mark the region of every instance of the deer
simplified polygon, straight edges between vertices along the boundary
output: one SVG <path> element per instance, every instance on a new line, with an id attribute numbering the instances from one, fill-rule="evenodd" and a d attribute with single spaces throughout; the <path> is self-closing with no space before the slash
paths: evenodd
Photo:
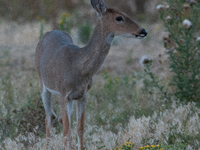
<path id="1" fill-rule="evenodd" d="M 92 35 L 89 41 L 85 46 L 80 48 L 74 44 L 72 39 L 67 32 L 56 30 L 46 32 L 37 44 L 35 55 L 35 60 L 36 68 L 39 74 L 41 95 L 46 115 L 45 121 L 46 133 L 46 149 L 49 149 L 50 135 L 50 130 L 52 126 L 52 121 L 57 118 L 57 117 L 52 108 L 52 103 L 51 96 L 55 94 L 59 96 L 59 103 L 61 111 L 61 116 L 57 119 L 63 126 L 63 134 L 64 150 L 68 150 L 75 149 L 72 144 L 71 128 L 70 119 L 73 108 L 74 101 L 77 101 L 76 108 L 77 129 L 78 145 L 78 150 L 83 150 L 84 121 L 85 117 L 85 111 L 87 100 L 87 94 L 92 86 L 93 81 L 93 77 L 100 68 L 109 52 L 113 40 L 115 36 L 143 38 L 147 35 L 147 31 L 141 27 L 125 13 L 118 9 L 109 7 L 105 4 L 104 0 L 91 0 L 91 4 L 97 14 L 98 20 Z"/>

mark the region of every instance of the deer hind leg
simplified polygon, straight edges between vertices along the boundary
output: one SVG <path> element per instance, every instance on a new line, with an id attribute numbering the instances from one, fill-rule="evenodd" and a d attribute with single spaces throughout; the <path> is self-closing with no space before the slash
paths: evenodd
<path id="1" fill-rule="evenodd" d="M 77 127 L 78 143 L 78 150 L 83 150 L 83 141 L 84 127 L 85 111 L 86 104 L 87 102 L 85 96 L 79 100 L 77 100 L 77 107 L 76 111 L 78 112 L 76 112 L 77 118 Z"/>
<path id="2" fill-rule="evenodd" d="M 51 96 L 52 94 L 46 89 L 44 85 L 43 84 L 42 95 L 42 99 L 46 115 L 45 121 L 46 129 L 46 149 L 50 148 L 49 147 L 50 137 L 50 127 L 51 129 L 53 119 L 57 118 L 56 117 L 56 116 L 52 109 L 51 102 Z"/>
<path id="3" fill-rule="evenodd" d="M 69 100 L 65 97 L 61 96 L 61 111 L 62 115 L 59 120 L 62 124 L 63 125 L 63 129 L 64 145 L 64 150 L 68 150 L 73 149 L 72 146 L 71 128 L 70 120 L 72 109 L 73 111 L 73 102 L 74 104 L 73 100 Z"/>
<path id="4" fill-rule="evenodd" d="M 71 115 L 73 108 L 74 100 L 68 100 L 67 107 L 66 106 L 67 109 L 69 121 L 70 124 L 71 121 Z M 62 116 L 60 116 L 58 120 L 61 124 L 63 124 L 62 120 Z"/>

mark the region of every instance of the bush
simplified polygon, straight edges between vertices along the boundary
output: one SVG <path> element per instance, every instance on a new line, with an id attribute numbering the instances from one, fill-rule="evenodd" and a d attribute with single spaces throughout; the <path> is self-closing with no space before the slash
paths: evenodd
<path id="1" fill-rule="evenodd" d="M 91 25 L 87 23 L 83 23 L 83 24 L 79 29 L 78 36 L 79 34 L 80 41 L 84 44 L 85 44 L 89 41 L 91 33 L 92 32 Z"/>
<path id="2" fill-rule="evenodd" d="M 70 34 L 72 26 L 72 15 L 69 13 L 63 13 L 60 18 L 59 25 L 59 30 L 68 32 Z"/>
<path id="3" fill-rule="evenodd" d="M 173 89 L 171 93 L 164 92 L 163 89 L 165 87 L 159 86 L 159 87 L 163 94 L 168 94 L 168 99 L 173 95 L 174 99 L 188 102 L 191 101 L 198 102 L 200 96 L 199 92 L 200 88 L 200 82 L 199 78 L 200 72 L 200 41 L 198 36 L 200 36 L 200 32 L 198 31 L 200 20 L 200 2 L 194 1 L 190 1 L 186 2 L 185 0 L 165 0 L 168 4 L 166 7 L 162 5 L 158 5 L 157 8 L 159 12 L 160 17 L 164 24 L 168 33 L 163 37 L 164 42 L 164 46 L 168 55 L 169 65 L 169 69 L 172 73 L 172 77 L 170 83 L 168 84 L 171 89 Z M 151 77 L 157 79 L 151 73 L 151 66 L 146 65 L 146 71 Z M 159 82 L 155 82 L 157 86 Z"/>

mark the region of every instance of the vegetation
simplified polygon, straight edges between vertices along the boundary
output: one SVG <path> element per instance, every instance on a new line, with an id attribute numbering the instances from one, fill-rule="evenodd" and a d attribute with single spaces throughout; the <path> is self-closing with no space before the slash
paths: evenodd
<path id="1" fill-rule="evenodd" d="M 83 24 L 79 29 L 78 33 L 80 40 L 83 44 L 87 44 L 87 42 L 88 42 L 91 35 L 91 30 L 92 32 L 91 25 L 87 23 L 83 23 Z"/>
<path id="2" fill-rule="evenodd" d="M 37 16 L 41 16 L 43 18 L 47 21 L 52 21 L 56 22 L 57 18 L 61 12 L 66 11 L 66 10 L 71 13 L 73 12 L 80 11 L 81 7 L 87 8 L 87 5 L 91 5 L 89 0 L 81 1 L 83 0 L 75 0 L 77 1 L 69 0 L 35 0 L 34 2 L 30 0 L 8 0 L 10 1 L 4 0 L 0 0 L 1 13 L 1 17 L 3 17 L 10 20 L 14 20 L 20 23 L 24 23 L 26 21 L 35 21 Z M 131 0 L 127 0 L 126 2 L 122 2 L 119 0 L 111 0 L 109 1 L 105 1 L 109 4 L 108 5 L 116 7 L 117 5 L 121 7 L 128 13 L 133 14 L 132 4 L 133 5 L 137 5 L 136 9 L 134 10 L 138 13 L 144 13 L 146 12 L 145 5 L 148 1 L 146 0 L 142 3 L 138 0 L 134 3 L 131 2 Z M 82 12 L 82 16 L 84 15 Z"/>
<path id="3" fill-rule="evenodd" d="M 88 101 L 86 113 L 85 142 L 85 149 L 99 149 L 128 150 L 135 149 L 139 150 L 143 149 L 154 150 L 172 150 L 199 149 L 200 135 L 200 120 L 198 100 L 199 98 L 199 73 L 200 57 L 199 53 L 200 45 L 199 19 L 200 13 L 200 1 L 166 0 L 168 6 L 158 5 L 158 9 L 160 17 L 163 22 L 167 32 L 167 35 L 163 37 L 164 43 L 168 57 L 165 65 L 171 71 L 166 82 L 164 78 L 158 77 L 158 73 L 153 70 L 155 60 L 150 59 L 144 55 L 141 60 L 142 70 L 117 75 L 108 69 L 104 69 L 100 71 L 88 96 Z M 1 78 L 0 83 L 0 149 L 45 149 L 45 123 L 44 125 L 45 114 L 39 90 L 39 80 L 36 70 L 28 65 L 28 60 L 24 58 L 16 62 L 11 53 L 11 46 L 0 45 L 0 74 Z M 62 149 L 62 127 L 56 120 L 53 124 L 51 145 L 52 149 Z M 62 13 L 59 19 L 59 29 L 71 33 L 74 21 L 70 13 Z M 82 43 L 86 43 L 91 33 L 91 25 L 88 23 L 83 23 L 78 26 L 77 33 Z M 40 38 L 44 34 L 45 26 L 45 22 L 42 17 L 38 17 L 40 24 Z M 73 146 L 77 147 L 77 137 L 75 136 L 76 128 L 75 130 L 76 122 L 72 122 Z M 126 61 L 127 65 L 131 65 L 134 61 L 132 54 L 135 50 L 130 50 L 129 55 Z M 56 114 L 59 114 L 59 110 L 57 97 L 53 97 L 53 104 Z M 72 119 L 75 120 L 75 110 L 72 114 Z"/>
<path id="4" fill-rule="evenodd" d="M 183 0 L 179 1 L 179 0 L 173 1 L 175 0 L 165 0 L 169 4 L 165 7 L 161 5 L 157 7 L 160 12 L 160 17 L 164 24 L 166 28 L 167 34 L 163 37 L 164 45 L 169 56 L 169 68 L 172 73 L 172 77 L 169 86 L 174 88 L 173 92 L 169 95 L 173 95 L 175 99 L 189 102 L 193 101 L 198 102 L 200 96 L 199 91 L 200 83 L 199 79 L 200 71 L 196 68 L 200 68 L 200 43 L 196 36 L 199 36 L 200 32 L 199 33 L 200 13 L 200 3 L 196 1 L 192 0 L 187 2 Z"/>
<path id="5" fill-rule="evenodd" d="M 72 23 L 72 15 L 69 13 L 63 13 L 61 16 L 59 23 L 59 30 L 68 32 L 70 34 L 71 33 Z"/>
<path id="6" fill-rule="evenodd" d="M 35 0 L 34 2 L 30 0 L 12 0 L 8 1 L 4 0 L 0 0 L 1 12 L 1 16 L 2 16 L 8 19 L 17 21 L 21 23 L 22 23 L 25 21 L 29 21 L 36 20 L 36 16 L 40 16 L 46 20 L 55 19 L 60 11 L 65 9 L 66 10 L 70 10 L 72 11 L 77 3 L 75 3 L 71 0 L 45 0 L 39 1 L 41 0 Z"/>

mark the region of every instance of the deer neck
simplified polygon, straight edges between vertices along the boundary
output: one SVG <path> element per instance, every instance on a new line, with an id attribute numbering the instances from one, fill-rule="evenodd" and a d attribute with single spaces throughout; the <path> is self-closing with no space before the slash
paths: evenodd
<path id="1" fill-rule="evenodd" d="M 85 55 L 83 57 L 81 61 L 82 67 L 81 70 L 82 71 L 81 74 L 85 76 L 85 75 L 89 77 L 90 78 L 97 72 L 103 63 L 106 57 L 107 56 L 112 43 L 113 37 L 114 39 L 114 34 L 107 32 L 106 28 L 102 25 L 101 21 L 99 21 L 87 45 L 84 47 L 82 49 Z"/>

